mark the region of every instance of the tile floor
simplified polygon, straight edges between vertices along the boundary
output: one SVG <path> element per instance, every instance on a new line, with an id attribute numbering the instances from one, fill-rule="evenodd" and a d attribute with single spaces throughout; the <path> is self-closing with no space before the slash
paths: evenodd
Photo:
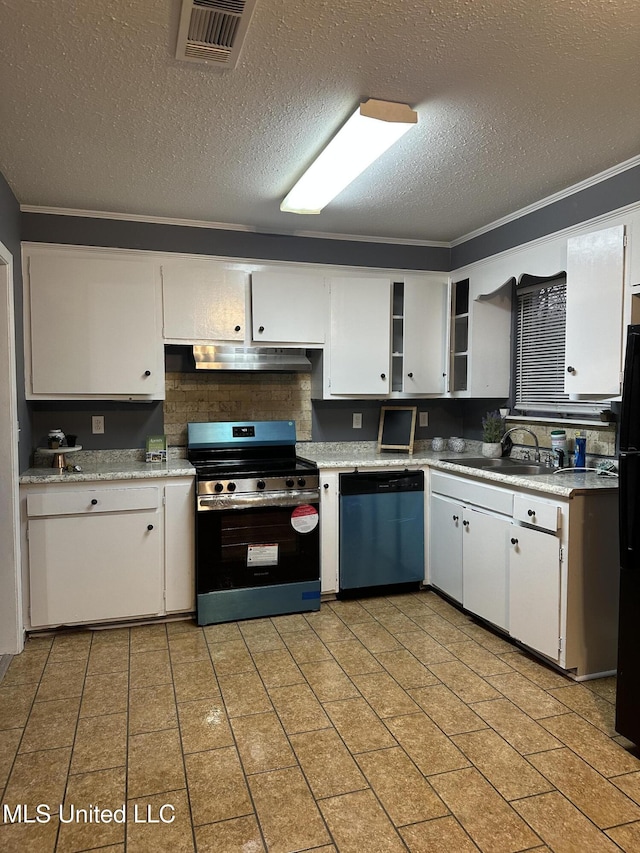
<path id="1" fill-rule="evenodd" d="M 577 684 L 532 659 L 428 591 L 391 597 L 324 603 L 320 612 L 198 628 L 190 621 L 31 638 L 24 653 L 13 660 L 0 686 L 0 783 L 4 820 L 0 820 L 0 851 L 13 851 L 197 851 L 201 853 L 285 853 L 312 850 L 318 853 L 442 853 L 544 851 L 591 853 L 640 850 L 640 759 L 613 729 L 614 679 Z"/>

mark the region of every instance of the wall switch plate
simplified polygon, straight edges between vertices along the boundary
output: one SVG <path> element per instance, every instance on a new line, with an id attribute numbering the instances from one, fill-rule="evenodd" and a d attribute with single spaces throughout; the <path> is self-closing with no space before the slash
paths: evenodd
<path id="1" fill-rule="evenodd" d="M 352 424 L 352 428 L 357 429 L 362 428 L 362 413 L 353 413 Z"/>
<path id="2" fill-rule="evenodd" d="M 105 431 L 104 426 L 104 416 L 92 416 L 92 434 L 104 434 Z"/>
<path id="3" fill-rule="evenodd" d="M 420 411 L 419 414 L 419 426 L 422 427 L 427 427 L 428 425 L 428 412 L 426 411 Z"/>

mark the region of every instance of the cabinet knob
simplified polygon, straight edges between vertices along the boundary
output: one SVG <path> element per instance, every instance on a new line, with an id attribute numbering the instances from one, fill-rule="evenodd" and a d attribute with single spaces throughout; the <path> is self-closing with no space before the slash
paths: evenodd
<path id="1" fill-rule="evenodd" d="M 324 483 L 323 486 L 323 487 L 326 491 L 329 487 L 329 484 L 328 483 Z"/>
<path id="2" fill-rule="evenodd" d="M 453 514 L 452 519 L 454 522 L 458 522 L 460 516 L 454 515 Z"/>
<path id="3" fill-rule="evenodd" d="M 153 524 L 148 524 L 147 526 L 147 530 L 149 531 L 153 530 L 154 526 Z"/>
<path id="4" fill-rule="evenodd" d="M 234 328 L 235 331 L 238 332 L 241 330 L 241 326 L 240 325 L 236 325 Z"/>
<path id="5" fill-rule="evenodd" d="M 413 378 L 413 372 L 409 372 L 408 375 L 409 378 Z"/>
<path id="6" fill-rule="evenodd" d="M 527 512 L 528 516 L 531 517 L 535 516 L 535 510 L 529 509 Z"/>
<path id="7" fill-rule="evenodd" d="M 463 526 L 468 527 L 469 525 L 469 521 L 467 520 L 463 520 Z"/>
<path id="8" fill-rule="evenodd" d="M 264 331 L 264 326 L 260 325 L 258 329 L 259 333 L 265 332 Z"/>
<path id="9" fill-rule="evenodd" d="M 91 501 L 91 505 L 96 505 L 98 504 L 98 500 L 94 498 Z"/>
<path id="10" fill-rule="evenodd" d="M 511 540 L 510 539 L 512 545 L 517 545 L 518 543 L 518 539 L 512 537 Z"/>
<path id="11" fill-rule="evenodd" d="M 385 373 L 381 373 L 380 376 L 382 380 L 384 380 L 386 379 L 386 375 Z"/>
<path id="12" fill-rule="evenodd" d="M 575 374 L 576 372 L 575 368 L 572 366 L 568 366 L 567 368 L 567 372 L 570 374 Z"/>
<path id="13" fill-rule="evenodd" d="M 151 371 L 150 370 L 146 370 L 144 373 L 144 375 L 148 377 L 149 376 L 151 375 Z"/>

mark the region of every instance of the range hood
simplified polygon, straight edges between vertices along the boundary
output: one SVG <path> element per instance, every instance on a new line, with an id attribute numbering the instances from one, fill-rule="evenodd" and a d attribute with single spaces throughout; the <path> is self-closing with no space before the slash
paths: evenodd
<path id="1" fill-rule="evenodd" d="M 311 364 L 305 354 L 305 349 L 270 348 L 264 347 L 244 347 L 209 345 L 197 345 L 192 348 L 196 370 L 247 371 L 295 372 L 311 372 Z"/>

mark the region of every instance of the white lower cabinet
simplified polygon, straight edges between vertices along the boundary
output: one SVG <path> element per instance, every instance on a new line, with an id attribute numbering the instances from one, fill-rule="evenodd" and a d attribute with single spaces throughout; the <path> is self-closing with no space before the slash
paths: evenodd
<path id="1" fill-rule="evenodd" d="M 465 507 L 463 515 L 463 528 L 462 532 L 463 546 L 463 607 L 504 630 L 508 628 L 508 606 L 506 548 L 506 539 L 510 524 L 509 519 L 497 515 L 493 515 L 471 507 Z"/>
<path id="2" fill-rule="evenodd" d="M 615 490 L 578 493 L 568 499 L 495 486 L 475 479 L 432 471 L 431 478 L 428 582 L 464 606 L 467 611 L 508 632 L 511 637 L 579 678 L 615 671 L 617 656 L 617 615 L 619 580 L 617 541 L 610 532 L 617 529 L 617 495 Z"/>
<path id="3" fill-rule="evenodd" d="M 193 573 L 193 482 L 156 482 L 152 485 L 137 480 L 130 485 L 106 483 L 76 483 L 21 487 L 21 498 L 25 562 L 23 574 L 29 607 L 26 622 L 28 628 L 41 628 L 162 615 L 167 612 L 193 609 L 194 592 Z"/>
<path id="4" fill-rule="evenodd" d="M 560 623 L 560 595 L 561 581 L 560 542 L 557 536 L 538 530 L 513 525 L 510 532 L 509 553 L 509 614 L 508 629 L 511 636 L 531 648 L 553 659 L 557 659 L 559 655 Z"/>
<path id="5" fill-rule="evenodd" d="M 320 470 L 320 524 L 321 594 L 328 594 L 338 593 L 339 585 L 338 573 L 339 559 L 339 478 L 340 472 L 336 470 Z"/>
<path id="6" fill-rule="evenodd" d="M 441 590 L 462 605 L 463 592 L 462 559 L 462 535 L 463 505 L 439 494 L 432 493 L 429 510 L 430 581 L 433 586 Z"/>

